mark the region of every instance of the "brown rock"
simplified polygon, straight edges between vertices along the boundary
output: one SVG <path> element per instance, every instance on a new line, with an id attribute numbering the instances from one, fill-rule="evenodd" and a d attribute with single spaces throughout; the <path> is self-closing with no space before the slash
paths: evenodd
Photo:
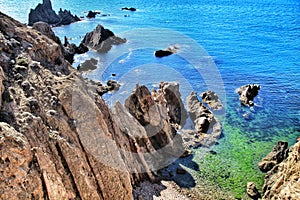
<path id="1" fill-rule="evenodd" d="M 288 143 L 283 141 L 278 141 L 276 145 L 274 146 L 272 151 L 264 158 L 262 160 L 258 165 L 259 169 L 263 172 L 267 172 L 271 170 L 273 167 L 281 162 L 287 157 L 288 149 Z"/>
<path id="2" fill-rule="evenodd" d="M 247 193 L 249 197 L 253 199 L 257 199 L 261 197 L 261 196 L 257 188 L 256 189 L 256 184 L 253 182 L 248 182 L 247 185 Z"/>
<path id="3" fill-rule="evenodd" d="M 223 106 L 218 96 L 215 92 L 209 90 L 205 92 L 200 94 L 200 95 L 202 98 L 203 102 L 205 102 L 211 109 L 216 110 L 220 110 L 224 107 Z"/>
<path id="4" fill-rule="evenodd" d="M 82 44 L 90 48 L 98 51 L 99 52 L 108 52 L 112 47 L 112 45 L 116 45 L 121 44 L 126 42 L 126 39 L 118 38 L 120 37 L 115 36 L 113 32 L 108 29 L 105 29 L 103 26 L 99 25 L 95 28 L 95 30 L 94 31 L 87 33 L 81 43 Z"/>
<path id="5" fill-rule="evenodd" d="M 258 94 L 259 89 L 260 91 L 260 85 L 252 84 L 248 85 L 246 85 L 242 86 L 236 90 L 237 92 L 240 96 L 239 98 L 242 105 L 247 106 L 252 106 L 254 105 L 253 101 L 255 96 L 256 97 Z"/>
<path id="6" fill-rule="evenodd" d="M 274 167 L 266 174 L 263 189 L 263 195 L 262 199 L 290 199 L 295 200 L 300 199 L 300 195 L 299 191 L 300 185 L 299 181 L 300 161 L 299 163 L 300 157 L 300 142 L 295 143 L 289 150 L 288 156 L 281 162 Z"/>
<path id="7" fill-rule="evenodd" d="M 220 122 L 214 117 L 213 113 L 206 108 L 199 100 L 196 94 L 196 93 L 192 92 L 189 97 L 188 95 L 187 102 L 188 112 L 190 116 L 195 125 L 195 128 L 198 133 L 202 134 L 202 137 L 200 141 L 201 145 L 209 147 L 210 146 L 216 143 L 219 138 L 220 137 L 222 132 L 222 128 Z"/>

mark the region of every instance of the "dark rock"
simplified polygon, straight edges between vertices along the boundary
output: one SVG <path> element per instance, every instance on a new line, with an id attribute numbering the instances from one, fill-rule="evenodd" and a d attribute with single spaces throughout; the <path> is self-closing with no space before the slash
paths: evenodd
<path id="1" fill-rule="evenodd" d="M 68 25 L 75 22 L 81 21 L 79 17 L 75 15 L 75 16 L 71 14 L 71 12 L 67 10 L 64 10 L 64 12 L 61 8 L 58 14 L 58 15 L 60 19 L 60 21 L 58 25 Z"/>
<path id="2" fill-rule="evenodd" d="M 45 22 L 40 21 L 35 23 L 32 26 L 32 28 L 40 32 L 44 35 L 51 39 L 60 45 L 61 45 L 61 41 L 60 40 L 55 34 L 52 29 L 49 25 L 49 24 Z"/>
<path id="3" fill-rule="evenodd" d="M 97 14 L 100 14 L 100 12 L 93 11 L 89 11 L 86 17 L 89 18 L 95 18 Z"/>
<path id="4" fill-rule="evenodd" d="M 273 169 L 273 167 L 282 162 L 288 155 L 288 143 L 283 141 L 278 141 L 276 145 L 274 146 L 272 151 L 265 157 L 263 158 L 261 162 L 258 163 L 258 165 L 259 169 L 263 172 L 267 172 Z"/>
<path id="5" fill-rule="evenodd" d="M 97 60 L 93 58 L 90 59 L 85 61 L 80 65 L 79 71 L 84 71 L 95 70 L 97 68 L 98 60 Z"/>
<path id="6" fill-rule="evenodd" d="M 163 57 L 168 56 L 173 54 L 174 53 L 166 50 L 158 50 L 156 51 L 155 52 L 155 56 L 158 57 Z"/>
<path id="7" fill-rule="evenodd" d="M 209 90 L 209 91 L 204 92 L 199 95 L 202 97 L 203 102 L 204 102 L 212 109 L 216 110 L 220 110 L 224 107 L 223 106 L 220 100 L 219 99 L 218 95 L 214 92 Z"/>
<path id="8" fill-rule="evenodd" d="M 0 122 L 4 122 L 8 124 L 12 124 L 15 120 L 15 118 L 12 112 L 6 111 L 0 111 Z"/>
<path id="9" fill-rule="evenodd" d="M 136 8 L 130 7 L 131 8 L 125 7 L 123 7 L 122 10 L 135 11 L 136 11 Z"/>
<path id="10" fill-rule="evenodd" d="M 87 33 L 81 43 L 85 46 L 98 51 L 99 52 L 108 52 L 112 47 L 112 45 L 116 45 L 121 44 L 126 42 L 126 39 L 118 38 L 120 37 L 115 36 L 113 32 L 108 29 L 105 29 L 103 26 L 99 25 L 98 25 L 94 31 Z"/>
<path id="11" fill-rule="evenodd" d="M 210 150 L 209 153 L 213 155 L 216 155 L 218 153 L 216 151 Z"/>
<path id="12" fill-rule="evenodd" d="M 239 95 L 239 98 L 242 105 L 247 106 L 254 106 L 253 99 L 254 101 L 254 96 L 255 98 L 258 94 L 259 89 L 260 91 L 260 85 L 252 84 L 248 85 L 246 85 L 242 86 L 236 90 Z"/>
<path id="13" fill-rule="evenodd" d="M 261 198 L 261 196 L 254 182 L 248 182 L 247 185 L 247 195 L 251 198 L 257 200 L 259 198 Z"/>
<path id="14" fill-rule="evenodd" d="M 77 16 L 73 16 L 69 11 L 60 9 L 58 16 L 54 10 L 53 11 L 52 5 L 50 0 L 43 0 L 43 3 L 38 5 L 35 9 L 31 9 L 29 15 L 29 20 L 28 25 L 31 26 L 35 23 L 41 21 L 47 23 L 47 24 L 56 26 L 67 25 L 74 22 L 80 21 L 80 20 Z"/>
<path id="15" fill-rule="evenodd" d="M 185 174 L 188 172 L 186 170 L 180 167 L 179 166 L 176 170 L 177 175 L 178 174 L 182 174 L 180 175 Z"/>

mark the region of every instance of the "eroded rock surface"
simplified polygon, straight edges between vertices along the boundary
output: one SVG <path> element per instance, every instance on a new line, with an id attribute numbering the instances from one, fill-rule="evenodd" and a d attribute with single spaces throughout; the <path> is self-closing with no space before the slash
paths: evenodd
<path id="1" fill-rule="evenodd" d="M 222 127 L 220 122 L 214 117 L 213 113 L 200 102 L 195 92 L 193 92 L 188 96 L 187 101 L 187 106 L 189 115 L 191 119 L 194 123 L 196 131 L 192 131 L 188 134 L 196 135 L 198 145 L 209 146 L 215 144 L 220 137 L 222 133 Z"/>
<path id="2" fill-rule="evenodd" d="M 260 91 L 260 85 L 254 84 L 249 84 L 251 85 L 246 85 L 242 86 L 236 90 L 239 95 L 239 98 L 242 105 L 247 106 L 254 106 L 254 101 L 253 103 L 254 97 L 256 97 L 258 94 L 259 89 Z"/>
<path id="3" fill-rule="evenodd" d="M 289 149 L 288 154 L 286 158 L 282 157 L 286 153 L 280 153 L 280 160 L 284 158 L 281 162 L 275 165 L 271 170 L 266 173 L 263 189 L 263 195 L 262 199 L 268 200 L 271 199 L 288 199 L 295 200 L 300 199 L 300 194 L 299 190 L 300 186 L 300 181 L 299 183 L 300 176 L 299 171 L 300 173 L 300 142 L 298 142 Z"/>
<path id="4" fill-rule="evenodd" d="M 0 115 L 0 184 L 1 190 L 0 199 L 48 199 L 52 200 L 61 199 L 133 199 L 132 190 L 133 186 L 145 180 L 155 181 L 155 170 L 163 167 L 162 163 L 167 163 L 180 156 L 182 145 L 181 137 L 177 137 L 176 131 L 172 126 L 168 115 L 166 103 L 161 104 L 154 101 L 149 91 L 143 87 L 138 87 L 127 101 L 126 108 L 120 104 L 115 105 L 115 114 L 111 111 L 102 98 L 95 91 L 65 59 L 61 45 L 54 41 L 55 37 L 49 33 L 48 37 L 39 31 L 49 31 L 48 27 L 44 27 L 38 31 L 27 27 L 0 12 L 0 69 L 4 69 L 0 73 L 2 100 Z M 160 153 L 160 149 L 164 149 L 164 153 Z"/>
<path id="5" fill-rule="evenodd" d="M 76 16 L 77 15 L 73 16 L 70 11 L 60 9 L 59 14 L 58 14 L 53 10 L 51 1 L 49 0 L 43 0 L 43 4 L 38 4 L 36 8 L 30 10 L 29 17 L 28 25 L 31 26 L 35 23 L 38 22 L 44 22 L 50 25 L 58 26 L 72 24 L 70 23 L 76 22 L 81 20 Z"/>
<path id="6" fill-rule="evenodd" d="M 108 29 L 105 29 L 103 26 L 99 25 L 95 28 L 95 30 L 94 31 L 87 33 L 82 41 L 82 44 L 90 48 L 98 51 L 99 52 L 108 52 L 112 47 L 112 45 L 116 45 L 121 44 L 126 42 L 126 39 L 118 38 L 120 37 L 115 36 L 113 32 Z"/>
<path id="7" fill-rule="evenodd" d="M 271 170 L 274 167 L 285 159 L 288 155 L 288 143 L 283 141 L 278 141 L 276 145 L 274 146 L 272 151 L 265 157 L 263 158 L 261 162 L 258 163 L 258 165 L 259 169 L 263 172 L 267 172 Z"/>
<path id="8" fill-rule="evenodd" d="M 220 110 L 224 107 L 223 106 L 218 96 L 215 92 L 209 90 L 209 91 L 204 92 L 200 94 L 201 97 L 204 103 L 205 102 L 211 109 L 216 110 Z"/>

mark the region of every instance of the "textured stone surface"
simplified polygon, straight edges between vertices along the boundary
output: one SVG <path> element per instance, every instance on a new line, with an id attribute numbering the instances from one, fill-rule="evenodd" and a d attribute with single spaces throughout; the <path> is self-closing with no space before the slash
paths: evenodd
<path id="1" fill-rule="evenodd" d="M 288 153 L 288 143 L 283 141 L 278 141 L 276 145 L 274 146 L 272 151 L 265 157 L 263 158 L 261 162 L 258 163 L 258 165 L 259 169 L 263 172 L 267 172 L 269 171 L 275 166 L 281 162 L 287 157 Z"/>
<path id="2" fill-rule="evenodd" d="M 103 26 L 99 25 L 91 32 L 87 33 L 81 43 L 86 46 L 99 52 L 108 52 L 112 47 L 112 45 L 116 45 L 121 44 L 126 42 L 126 39 L 118 38 L 120 37 L 115 36 L 113 32 L 108 29 L 105 29 Z"/>
<path id="3" fill-rule="evenodd" d="M 253 199 L 257 199 L 261 197 L 261 196 L 254 182 L 248 182 L 247 185 L 247 193 L 249 197 Z"/>
<path id="4" fill-rule="evenodd" d="M 242 86 L 235 91 L 239 94 L 239 98 L 242 105 L 247 106 L 254 106 L 253 99 L 254 101 L 254 96 L 255 98 L 258 94 L 259 89 L 260 91 L 260 85 L 254 84 L 249 84 L 251 85 L 246 85 Z"/>
<path id="5" fill-rule="evenodd" d="M 224 107 L 223 106 L 218 96 L 215 92 L 209 90 L 209 91 L 204 92 L 200 94 L 201 97 L 204 103 L 205 102 L 211 109 L 216 110 L 220 110 Z"/>
<path id="6" fill-rule="evenodd" d="M 198 138 L 198 142 L 196 142 L 200 145 L 206 146 L 208 147 L 216 143 L 217 141 L 220 137 L 222 133 L 222 127 L 220 122 L 214 117 L 213 113 L 200 102 L 195 92 L 193 92 L 188 96 L 187 101 L 187 106 L 189 115 L 191 119 L 194 123 L 196 131 L 195 134 L 196 134 Z"/>
<path id="7" fill-rule="evenodd" d="M 300 169 L 300 143 L 299 141 L 289 149 L 288 156 L 284 160 L 276 165 L 269 171 L 267 173 L 265 177 L 265 182 L 263 188 L 263 195 L 262 199 L 290 199 L 295 200 L 300 199 L 300 173 L 299 175 Z"/>
<path id="8" fill-rule="evenodd" d="M 66 25 L 70 24 L 74 22 L 80 21 L 80 20 L 77 16 L 73 16 L 70 11 L 60 9 L 59 14 L 58 14 L 53 10 L 51 1 L 49 0 L 43 0 L 43 4 L 38 4 L 36 8 L 30 10 L 29 17 L 28 25 L 31 26 L 35 23 L 38 22 L 44 22 L 50 25 L 60 26 L 62 25 Z"/>

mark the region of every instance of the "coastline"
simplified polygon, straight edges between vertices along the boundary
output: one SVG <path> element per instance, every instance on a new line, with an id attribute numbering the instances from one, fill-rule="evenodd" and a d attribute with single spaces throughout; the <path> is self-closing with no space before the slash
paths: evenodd
<path id="1" fill-rule="evenodd" d="M 236 141 L 238 142 L 233 144 L 238 145 L 249 145 L 245 143 L 248 143 L 246 142 Z M 259 151 L 258 155 L 259 153 L 261 157 L 263 154 L 264 153 L 268 151 L 268 150 L 265 149 L 263 152 L 260 148 L 259 150 Z M 270 146 L 271 148 L 272 144 L 270 141 L 268 144 L 269 148 Z M 251 148 L 250 149 L 250 150 L 248 149 L 245 152 L 251 151 Z M 218 149 L 218 147 L 214 147 L 213 149 L 215 150 L 215 148 Z M 274 142 L 274 140 L 276 140 L 274 137 L 272 141 Z M 215 151 L 219 153 L 220 152 L 219 150 Z M 293 139 L 291 136 L 291 140 L 294 140 L 296 139 Z M 247 140 L 249 139 L 245 138 L 243 139 Z M 250 148 L 251 147 L 253 146 L 251 145 L 250 145 Z M 245 147 L 248 148 L 249 146 L 247 146 Z M 219 156 L 218 158 L 220 157 L 222 157 L 217 154 Z M 211 160 L 215 160 L 214 158 Z M 223 137 L 224 140 L 228 138 L 226 138 L 224 139 Z M 249 168 L 245 169 L 248 170 Z M 249 167 L 251 168 L 252 166 Z M 237 134 L 239 134 L 238 132 Z M 257 144 L 256 142 L 255 144 Z M 238 147 L 237 149 L 239 149 Z M 235 154 L 234 156 L 236 156 Z M 219 159 L 215 159 L 217 160 Z M 172 185 L 171 187 L 173 187 Z"/>

